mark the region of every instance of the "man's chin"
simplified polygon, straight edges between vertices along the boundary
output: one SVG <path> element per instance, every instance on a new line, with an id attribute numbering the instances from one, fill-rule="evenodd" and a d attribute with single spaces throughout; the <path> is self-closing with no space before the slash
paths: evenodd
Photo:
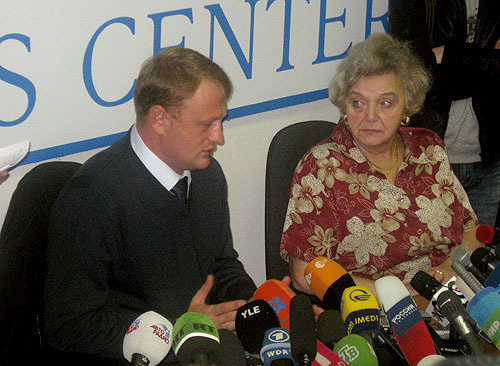
<path id="1" fill-rule="evenodd" d="M 203 170 L 208 168 L 210 164 L 210 158 L 209 156 L 205 157 L 207 158 L 199 159 L 191 170 Z"/>

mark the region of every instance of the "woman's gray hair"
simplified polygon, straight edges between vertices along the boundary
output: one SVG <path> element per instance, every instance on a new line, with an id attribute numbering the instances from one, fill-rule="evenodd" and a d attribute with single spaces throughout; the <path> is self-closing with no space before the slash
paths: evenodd
<path id="1" fill-rule="evenodd" d="M 346 99 L 350 90 L 361 76 L 367 76 L 378 75 L 393 72 L 398 76 L 404 88 L 406 101 L 405 112 L 409 117 L 421 110 L 426 94 L 430 87 L 430 77 L 420 60 L 411 52 L 408 46 L 383 33 L 374 33 L 368 39 L 353 46 L 346 57 L 339 66 L 337 73 L 332 80 L 329 87 L 329 97 L 332 103 L 338 107 L 342 114 L 346 114 Z"/>

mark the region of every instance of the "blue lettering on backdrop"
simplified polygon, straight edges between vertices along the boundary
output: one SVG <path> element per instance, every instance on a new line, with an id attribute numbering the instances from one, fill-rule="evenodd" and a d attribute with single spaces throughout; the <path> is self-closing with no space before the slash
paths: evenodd
<path id="1" fill-rule="evenodd" d="M 36 95 L 36 90 L 34 85 L 30 80 L 23 76 L 8 70 L 0 66 L 0 79 L 23 90 L 26 94 L 28 99 L 28 104 L 26 109 L 22 116 L 15 120 L 9 121 L 0 120 L 0 126 L 4 127 L 9 126 L 13 126 L 21 123 L 26 120 L 33 110 L 35 105 Z M 4 36 L 0 38 L 0 44 L 7 40 L 15 40 L 21 42 L 30 53 L 31 51 L 30 38 L 24 35 L 15 33 Z"/>
<path id="2" fill-rule="evenodd" d="M 276 71 L 278 72 L 291 69 L 295 68 L 290 64 L 289 59 L 290 42 L 290 38 L 291 18 L 292 0 L 285 0 L 285 11 L 283 33 L 283 54 L 282 63 L 280 67 Z M 266 12 L 270 7 L 276 0 L 268 0 L 266 8 Z M 306 0 L 309 5 L 310 0 Z"/>
<path id="3" fill-rule="evenodd" d="M 247 79 L 252 79 L 253 49 L 254 32 L 255 10 L 255 5 L 260 0 L 245 0 L 245 2 L 249 3 L 251 8 L 250 27 L 249 54 L 248 61 L 246 58 L 222 9 L 219 4 L 209 5 L 204 7 L 209 10 L 211 17 L 210 42 L 210 58 L 213 59 L 214 49 L 214 37 L 215 19 L 217 18 L 218 22 L 236 57 L 239 64 Z"/>
<path id="4" fill-rule="evenodd" d="M 222 7 L 218 4 L 204 6 L 210 14 L 210 58 L 214 59 L 215 37 L 215 23 L 216 20 L 237 61 L 247 79 L 252 79 L 254 47 L 255 14 L 256 4 L 261 0 L 239 0 L 248 3 L 250 7 L 249 28 L 249 40 L 248 49 L 244 52 Z M 119 17 L 108 21 L 101 25 L 92 36 L 87 46 L 83 61 L 83 80 L 87 91 L 92 100 L 101 106 L 112 107 L 125 103 L 132 99 L 136 81 L 134 80 L 130 89 L 121 99 L 114 101 L 105 101 L 98 93 L 95 87 L 92 72 L 92 63 L 94 55 L 94 48 L 100 35 L 109 27 L 116 24 L 124 25 L 135 36 L 135 19 L 130 17 Z M 327 89 L 303 92 L 295 95 L 286 95 L 253 104 L 249 104 L 233 108 L 228 111 L 228 119 L 242 117 L 281 108 L 327 98 L 328 94 Z M 116 134 L 75 142 L 31 152 L 23 164 L 37 162 L 47 159 L 102 147 L 113 142 L 121 136 L 123 132 Z M 345 51 L 336 55 L 325 55 L 325 45 L 336 40 L 326 40 L 326 27 L 331 23 L 339 22 L 346 28 L 346 8 L 344 8 L 342 14 L 334 17 L 327 18 L 327 4 L 332 6 L 335 2 L 331 0 L 320 0 L 318 46 L 316 59 L 311 63 L 314 65 L 344 58 L 352 45 L 352 41 L 346 45 Z M 25 121 L 32 112 L 35 104 L 36 96 L 36 90 L 32 82 L 25 77 L 0 67 L 0 81 L 4 81 L 23 90 L 28 95 L 28 106 L 21 118 L 9 122 L 0 120 L 0 127 L 8 127 Z M 185 47 L 187 37 L 183 36 L 178 44 L 162 46 L 162 23 L 165 18 L 179 15 L 187 18 L 191 24 L 194 24 L 193 8 L 187 8 L 147 15 L 153 22 L 153 54 L 158 54 L 164 49 L 170 47 Z M 281 0 L 284 4 L 283 45 L 281 65 L 275 71 L 279 72 L 296 68 L 290 62 L 292 15 L 292 0 Z M 365 39 L 369 36 L 372 30 L 373 23 L 380 22 L 387 33 L 388 17 L 387 12 L 378 17 L 373 17 L 373 6 L 374 0 L 366 0 Z M 13 39 L 23 43 L 30 53 L 30 38 L 20 34 L 10 34 L 0 38 L 0 43 L 9 39 Z M 276 0 L 267 0 L 266 13 Z M 309 5 L 311 0 L 305 0 Z M 235 19 L 241 19 L 240 15 Z"/>
<path id="5" fill-rule="evenodd" d="M 341 54 L 327 57 L 324 52 L 325 52 L 325 39 L 326 27 L 327 23 L 338 22 L 338 21 L 342 22 L 343 27 L 345 28 L 345 21 L 346 11 L 345 7 L 343 13 L 340 17 L 326 18 L 326 12 L 327 0 L 321 0 L 320 11 L 320 18 L 318 46 L 318 52 L 316 60 L 314 60 L 312 64 L 315 64 L 332 61 L 337 59 L 346 58 L 348 51 L 352 45 L 351 41 L 349 45 L 345 51 Z"/>
<path id="6" fill-rule="evenodd" d="M 185 36 L 183 36 L 181 41 L 179 44 L 161 48 L 161 24 L 164 17 L 178 15 L 183 15 L 189 19 L 192 25 L 193 23 L 193 14 L 191 8 L 178 10 L 165 12 L 153 14 L 147 16 L 152 19 L 154 24 L 154 37 L 153 54 L 156 55 L 162 52 L 165 48 L 180 47 L 184 47 L 185 43 Z"/>
<path id="7" fill-rule="evenodd" d="M 135 35 L 135 22 L 133 18 L 127 17 L 121 17 L 119 18 L 111 19 L 98 28 L 92 37 L 85 52 L 83 63 L 83 78 L 86 89 L 92 99 L 98 104 L 105 107 L 113 107 L 124 103 L 132 99 L 136 80 L 134 80 L 132 87 L 125 96 L 118 100 L 109 102 L 102 99 L 98 94 L 93 83 L 92 72 L 92 60 L 94 47 L 98 38 L 103 31 L 109 26 L 116 23 L 120 23 L 126 25 L 130 30 L 133 35 Z"/>
<path id="8" fill-rule="evenodd" d="M 385 32 L 388 32 L 388 12 L 387 12 L 379 17 L 372 17 L 373 9 L 373 0 L 367 0 L 366 22 L 365 27 L 365 39 L 366 39 L 370 36 L 371 32 L 371 27 L 373 22 L 380 21 L 382 24 L 384 28 Z"/>

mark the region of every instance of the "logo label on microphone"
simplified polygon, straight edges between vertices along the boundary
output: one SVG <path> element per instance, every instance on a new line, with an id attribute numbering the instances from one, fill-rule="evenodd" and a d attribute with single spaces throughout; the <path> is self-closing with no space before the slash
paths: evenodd
<path id="1" fill-rule="evenodd" d="M 422 318 L 414 302 L 410 296 L 406 296 L 392 307 L 391 309 L 387 310 L 387 318 L 392 326 L 394 331 L 398 337 L 402 337 L 410 328 L 420 321 L 422 321 Z"/>
<path id="2" fill-rule="evenodd" d="M 500 309 L 495 310 L 487 319 L 482 326 L 483 331 L 485 331 L 488 336 L 496 347 L 500 349 L 500 321 L 497 319 L 500 319 Z"/>
<path id="3" fill-rule="evenodd" d="M 275 343 L 279 343 L 288 342 L 290 338 L 287 332 L 281 329 L 277 329 L 272 331 L 268 334 L 268 340 L 271 342 Z"/>
<path id="4" fill-rule="evenodd" d="M 161 323 L 159 324 L 154 324 L 150 326 L 153 330 L 153 334 L 159 338 L 167 344 L 171 343 L 170 342 L 170 332 L 166 325 L 165 325 Z"/>
<path id="5" fill-rule="evenodd" d="M 130 326 L 127 330 L 126 334 L 128 335 L 129 334 L 139 329 L 140 321 L 140 319 L 136 319 Z"/>
<path id="6" fill-rule="evenodd" d="M 352 301 L 356 302 L 363 301 L 369 301 L 372 295 L 368 292 L 362 289 L 358 288 L 354 290 L 349 294 L 349 297 Z"/>
<path id="7" fill-rule="evenodd" d="M 287 330 L 282 328 L 271 328 L 266 332 L 260 352 L 260 355 L 265 365 L 271 365 L 274 361 L 279 360 L 288 359 L 292 359 L 290 347 L 290 338 L 289 334 Z"/>
<path id="8" fill-rule="evenodd" d="M 312 272 L 309 271 L 305 276 L 306 283 L 309 285 L 311 285 Z"/>
<path id="9" fill-rule="evenodd" d="M 324 259 L 320 260 L 317 260 L 319 261 L 315 262 L 314 266 L 319 269 L 320 269 L 324 268 L 328 260 L 329 259 Z"/>
<path id="10" fill-rule="evenodd" d="M 347 344 L 346 344 L 338 351 L 338 355 L 345 361 L 349 363 L 350 363 L 359 357 L 359 351 L 357 347 Z"/>
<path id="11" fill-rule="evenodd" d="M 357 311 L 351 313 L 346 317 L 345 324 L 346 330 L 348 334 L 357 334 L 361 335 L 368 332 L 378 333 L 379 329 L 380 322 L 379 317 L 379 309 L 365 309 Z"/>
<path id="12" fill-rule="evenodd" d="M 253 308 L 249 308 L 242 311 L 241 313 L 244 319 L 246 319 L 248 315 L 249 316 L 251 316 L 260 313 L 260 307 L 258 306 L 254 306 Z"/>

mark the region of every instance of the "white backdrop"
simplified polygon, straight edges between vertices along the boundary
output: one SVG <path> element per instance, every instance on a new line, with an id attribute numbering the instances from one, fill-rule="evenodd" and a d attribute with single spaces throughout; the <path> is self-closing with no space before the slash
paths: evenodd
<path id="1" fill-rule="evenodd" d="M 38 162 L 54 159 L 84 161 L 101 148 L 109 145 L 128 129 L 135 119 L 131 94 L 138 71 L 143 60 L 167 47 L 180 46 L 193 48 L 210 57 L 224 68 L 234 83 L 235 91 L 229 106 L 229 116 L 224 125 L 226 141 L 215 154 L 224 169 L 228 181 L 232 225 L 235 245 L 248 271 L 258 285 L 265 280 L 264 253 L 264 189 L 265 163 L 269 142 L 278 130 L 291 123 L 312 119 L 338 120 L 338 112 L 328 103 L 326 90 L 338 64 L 352 43 L 363 40 L 372 32 L 384 32 L 387 24 L 387 0 L 152 0 L 148 1 L 116 0 L 59 1 L 55 0 L 0 0 L 0 148 L 25 139 L 31 141 L 31 152 L 21 166 L 11 171 L 10 176 L 0 187 L 0 222 L 2 222 L 12 193 L 20 178 Z"/>

